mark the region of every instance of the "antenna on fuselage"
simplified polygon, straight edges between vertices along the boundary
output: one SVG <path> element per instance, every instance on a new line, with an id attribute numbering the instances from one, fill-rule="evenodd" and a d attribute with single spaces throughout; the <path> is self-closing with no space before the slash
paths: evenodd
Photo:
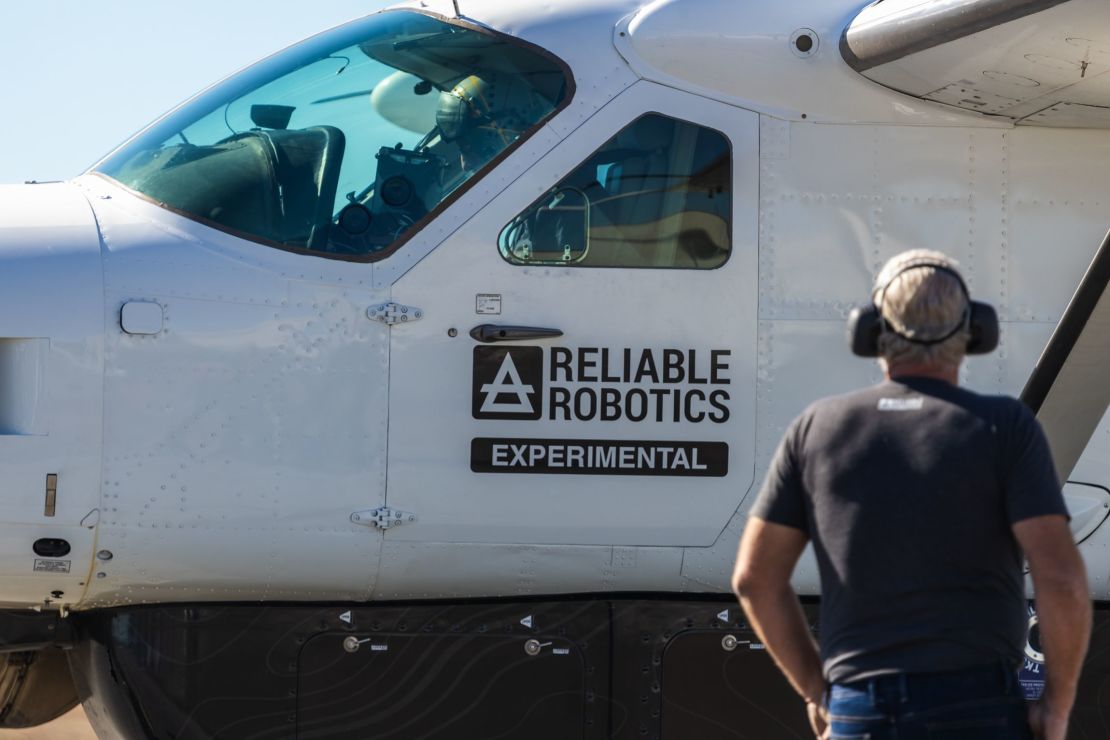
<path id="1" fill-rule="evenodd" d="M 461 12 L 459 6 L 459 0 L 453 0 L 454 10 L 455 8 L 456 17 L 461 19 Z"/>

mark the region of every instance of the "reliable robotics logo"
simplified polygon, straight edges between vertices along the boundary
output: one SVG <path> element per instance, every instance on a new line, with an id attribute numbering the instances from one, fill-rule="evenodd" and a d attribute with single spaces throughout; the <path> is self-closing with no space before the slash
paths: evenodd
<path id="1" fill-rule="evenodd" d="M 546 360 L 542 347 L 527 346 L 497 347 L 474 347 L 472 414 L 475 419 L 578 421 L 678 422 L 723 424 L 730 418 L 729 350 L 598 348 L 551 347 Z"/>
<path id="2" fill-rule="evenodd" d="M 543 352 L 541 347 L 480 347 L 474 347 L 473 398 L 472 413 L 475 419 L 496 419 L 539 420 L 542 414 L 543 374 Z"/>
<path id="3" fill-rule="evenodd" d="M 577 348 L 520 346 L 504 347 L 475 346 L 471 411 L 474 419 L 568 422 L 690 423 L 706 428 L 729 420 L 729 350 L 710 350 Z M 701 476 L 717 478 L 728 474 L 728 445 L 724 442 L 648 439 L 549 439 L 516 437 L 510 438 L 474 438 L 471 444 L 471 470 L 480 473 Z"/>

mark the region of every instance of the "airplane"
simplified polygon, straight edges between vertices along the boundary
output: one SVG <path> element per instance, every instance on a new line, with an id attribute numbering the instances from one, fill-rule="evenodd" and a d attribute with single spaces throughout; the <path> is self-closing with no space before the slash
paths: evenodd
<path id="1" fill-rule="evenodd" d="M 996 306 L 1002 325 L 999 351 L 967 360 L 960 381 L 979 392 L 1020 395 L 1037 413 L 1050 439 L 1098 609 L 1071 736 L 1103 737 L 1110 677 L 1110 424 L 1108 420 L 1110 205 L 1110 16 L 1097 0 L 812 0 L 807 3 L 643 0 L 413 0 L 311 37 L 201 92 L 71 181 L 0 187 L 0 640 L 0 727 L 34 727 L 81 703 L 102 738 L 809 738 L 802 710 L 728 592 L 736 544 L 774 448 L 790 420 L 815 398 L 876 382 L 880 369 L 848 352 L 844 323 L 886 258 L 910 247 L 939 248 L 959 260 L 973 297 Z M 1021 682 L 1031 697 L 1044 685 L 1034 604 Z M 818 632 L 816 564 L 807 555 L 793 582 Z"/>

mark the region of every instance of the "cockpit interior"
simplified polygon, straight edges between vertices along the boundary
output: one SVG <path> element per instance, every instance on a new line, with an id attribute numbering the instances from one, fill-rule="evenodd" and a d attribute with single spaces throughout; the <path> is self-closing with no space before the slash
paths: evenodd
<path id="1" fill-rule="evenodd" d="M 564 64 L 525 43 L 476 28 L 411 11 L 381 13 L 320 35 L 267 59 L 195 98 L 109 156 L 94 170 L 179 213 L 234 233 L 279 247 L 353 259 L 374 260 L 402 242 L 428 214 L 445 204 L 492 161 L 541 124 L 569 96 L 570 80 Z"/>

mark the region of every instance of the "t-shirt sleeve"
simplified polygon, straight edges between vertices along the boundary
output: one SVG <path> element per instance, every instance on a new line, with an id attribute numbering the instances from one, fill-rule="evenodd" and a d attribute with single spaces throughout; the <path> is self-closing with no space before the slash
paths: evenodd
<path id="1" fill-rule="evenodd" d="M 801 417 L 790 426 L 780 443 L 750 514 L 763 520 L 809 532 L 808 520 L 806 515 L 805 492 L 800 461 L 800 439 Z"/>
<path id="2" fill-rule="evenodd" d="M 1057 514 L 1069 517 L 1046 437 L 1040 424 L 1025 406 L 1018 404 L 1020 408 L 1012 429 L 1004 460 L 1004 476 L 1003 481 L 1007 514 L 1010 524 L 1034 517 Z"/>

